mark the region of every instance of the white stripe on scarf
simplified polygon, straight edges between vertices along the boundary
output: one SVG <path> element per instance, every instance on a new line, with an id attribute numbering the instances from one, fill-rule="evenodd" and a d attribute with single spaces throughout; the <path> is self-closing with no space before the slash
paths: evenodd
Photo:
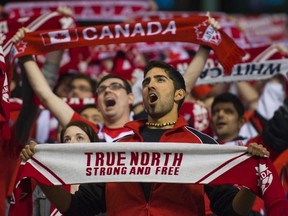
<path id="1" fill-rule="evenodd" d="M 73 184 L 95 182 L 162 182 L 195 183 L 201 180 L 201 183 L 209 183 L 223 173 L 251 157 L 244 153 L 247 147 L 239 146 L 230 146 L 210 145 L 179 143 L 89 143 L 87 144 L 42 144 L 37 146 L 37 153 L 26 163 L 29 163 L 52 183 L 56 185 L 63 184 Z M 103 169 L 102 175 L 99 171 L 98 175 L 91 174 L 91 176 L 86 175 L 87 169 Z M 132 164 L 132 156 L 139 155 L 138 165 Z M 95 153 L 104 157 L 102 160 L 98 159 L 98 162 L 105 162 L 97 167 L 97 159 Z M 117 168 L 127 172 L 120 174 L 113 174 Z M 141 172 L 142 168 L 147 173 L 137 174 L 130 174 L 135 170 Z M 90 164 L 87 166 L 88 158 L 87 153 L 94 153 L 90 157 Z M 114 163 L 109 164 L 109 157 L 115 159 Z M 164 173 L 166 168 L 171 170 L 170 174 Z M 181 163 L 176 159 L 182 155 Z M 106 174 L 111 171 L 112 169 L 112 174 Z"/>

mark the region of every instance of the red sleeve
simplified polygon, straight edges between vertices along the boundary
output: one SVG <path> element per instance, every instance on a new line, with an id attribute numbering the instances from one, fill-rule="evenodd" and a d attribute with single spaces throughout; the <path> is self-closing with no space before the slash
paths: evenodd
<path id="1" fill-rule="evenodd" d="M 74 113 L 70 121 L 70 122 L 75 121 L 82 121 L 86 123 L 92 127 L 97 134 L 99 131 L 98 125 L 96 125 L 83 117 L 78 114 L 80 113 L 75 112 Z"/>
<path id="2" fill-rule="evenodd" d="M 274 161 L 279 155 L 279 153 L 272 150 L 269 146 L 269 145 L 266 144 L 260 135 L 257 136 L 252 138 L 248 140 L 247 144 L 245 145 L 247 146 L 254 142 L 260 144 L 262 144 L 270 153 L 270 157 L 269 157 L 271 161 Z"/>

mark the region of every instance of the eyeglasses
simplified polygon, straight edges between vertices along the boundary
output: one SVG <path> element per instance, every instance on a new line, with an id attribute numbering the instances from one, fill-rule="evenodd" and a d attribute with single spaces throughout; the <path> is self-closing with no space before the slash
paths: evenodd
<path id="1" fill-rule="evenodd" d="M 117 90 L 122 89 L 120 88 L 126 89 L 122 84 L 118 83 L 111 83 L 111 84 L 107 86 L 103 85 L 98 87 L 96 91 L 97 94 L 101 94 L 101 93 L 105 92 L 106 88 L 108 88 L 114 91 Z"/>

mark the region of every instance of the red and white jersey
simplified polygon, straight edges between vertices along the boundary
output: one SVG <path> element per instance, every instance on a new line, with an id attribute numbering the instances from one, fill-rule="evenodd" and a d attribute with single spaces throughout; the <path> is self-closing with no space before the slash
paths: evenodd
<path id="1" fill-rule="evenodd" d="M 211 129 L 210 120 L 210 114 L 208 108 L 198 103 L 190 102 L 184 102 L 179 112 L 179 114 L 183 116 L 185 120 L 189 123 L 190 126 L 208 135 L 213 136 L 212 127 Z"/>
<path id="2" fill-rule="evenodd" d="M 82 121 L 88 124 L 94 129 L 98 136 L 100 140 L 108 142 L 112 142 L 124 136 L 131 134 L 133 134 L 132 130 L 123 127 L 117 128 L 109 128 L 107 127 L 103 124 L 97 124 L 97 125 L 89 121 L 75 112 L 73 116 L 72 117 L 71 121 Z"/>
<path id="3" fill-rule="evenodd" d="M 100 140 L 105 140 L 107 142 L 112 142 L 118 139 L 127 135 L 133 134 L 133 130 L 132 132 L 130 129 L 122 127 L 120 128 L 109 128 L 107 127 L 103 124 L 98 124 L 98 133 L 97 133 Z"/>

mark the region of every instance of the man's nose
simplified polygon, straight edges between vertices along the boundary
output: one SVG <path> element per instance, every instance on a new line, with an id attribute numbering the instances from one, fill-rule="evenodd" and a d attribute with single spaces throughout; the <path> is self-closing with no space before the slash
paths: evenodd
<path id="1" fill-rule="evenodd" d="M 148 88 L 154 88 L 155 86 L 155 81 L 152 80 L 147 84 Z"/>
<path id="2" fill-rule="evenodd" d="M 218 118 L 219 117 L 223 117 L 224 115 L 224 111 L 223 110 L 219 110 L 217 113 Z"/>
<path id="3" fill-rule="evenodd" d="M 74 88 L 76 89 L 73 89 L 72 94 L 74 97 L 78 97 L 79 95 L 80 90 L 78 88 Z"/>
<path id="4" fill-rule="evenodd" d="M 75 137 L 72 137 L 71 140 L 70 144 L 71 143 L 77 143 L 77 141 Z"/>

